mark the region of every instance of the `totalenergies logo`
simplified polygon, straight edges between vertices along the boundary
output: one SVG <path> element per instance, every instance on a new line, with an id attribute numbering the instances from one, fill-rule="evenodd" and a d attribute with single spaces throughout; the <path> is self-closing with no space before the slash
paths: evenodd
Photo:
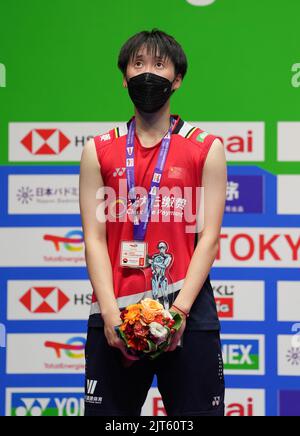
<path id="1" fill-rule="evenodd" d="M 57 359 L 62 357 L 62 351 L 64 352 L 66 356 L 72 359 L 82 359 L 84 356 L 84 352 L 86 341 L 83 337 L 73 337 L 65 343 L 61 343 L 48 341 L 44 344 L 46 348 L 51 348 L 55 351 Z"/>
<path id="2" fill-rule="evenodd" d="M 42 238 L 46 241 L 51 241 L 54 245 L 56 251 L 60 251 L 60 245 L 63 244 L 64 248 L 69 251 L 76 252 L 82 251 L 83 249 L 83 244 L 84 240 L 83 236 L 83 232 L 78 230 L 74 230 L 67 233 L 65 237 L 54 235 L 47 234 Z"/>

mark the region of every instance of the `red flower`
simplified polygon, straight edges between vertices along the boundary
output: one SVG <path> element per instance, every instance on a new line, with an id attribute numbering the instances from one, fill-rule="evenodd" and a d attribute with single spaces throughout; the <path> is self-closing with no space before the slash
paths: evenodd
<path id="1" fill-rule="evenodd" d="M 145 338 L 147 335 L 149 330 L 148 328 L 144 326 L 143 326 L 139 321 L 134 324 L 134 335 L 137 337 Z"/>
<path id="2" fill-rule="evenodd" d="M 166 323 L 164 320 L 164 319 L 163 315 L 157 315 L 155 318 L 155 322 L 156 322 L 164 326 Z"/>

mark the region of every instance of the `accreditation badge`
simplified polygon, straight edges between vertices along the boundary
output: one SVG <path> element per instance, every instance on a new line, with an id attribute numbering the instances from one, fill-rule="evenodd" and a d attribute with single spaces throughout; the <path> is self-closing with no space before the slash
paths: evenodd
<path id="1" fill-rule="evenodd" d="M 148 243 L 143 241 L 121 241 L 120 258 L 120 267 L 139 268 L 144 268 L 148 267 Z"/>

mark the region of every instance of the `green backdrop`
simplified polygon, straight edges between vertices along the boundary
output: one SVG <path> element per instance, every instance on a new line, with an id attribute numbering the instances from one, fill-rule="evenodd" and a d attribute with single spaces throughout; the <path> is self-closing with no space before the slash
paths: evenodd
<path id="1" fill-rule="evenodd" d="M 175 36 L 183 46 L 189 58 L 189 72 L 180 91 L 173 99 L 172 110 L 179 113 L 185 120 L 218 121 L 266 121 L 266 162 L 258 165 L 275 173 L 298 173 L 298 163 L 276 163 L 277 121 L 298 120 L 300 89 L 292 86 L 292 65 L 299 61 L 299 26 L 300 4 L 298 0 L 277 1 L 271 0 L 219 0 L 207 7 L 196 7 L 183 0 L 162 1 L 124 0 L 103 1 L 95 0 L 54 0 L 50 2 L 37 0 L 2 0 L 0 14 L 0 63 L 5 64 L 7 72 L 7 88 L 0 88 L 0 164 L 8 164 L 7 142 L 9 121 L 112 121 L 126 120 L 131 116 L 132 107 L 126 92 L 121 85 L 121 75 L 116 65 L 119 49 L 127 38 L 140 30 L 158 27 Z"/>

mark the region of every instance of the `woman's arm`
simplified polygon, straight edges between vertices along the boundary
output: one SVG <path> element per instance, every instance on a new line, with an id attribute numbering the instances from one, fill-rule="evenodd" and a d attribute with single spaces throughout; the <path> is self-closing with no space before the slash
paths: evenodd
<path id="1" fill-rule="evenodd" d="M 91 139 L 85 146 L 81 157 L 79 186 L 80 210 L 83 228 L 85 247 L 85 256 L 90 279 L 99 303 L 102 316 L 104 317 L 113 315 L 118 316 L 119 312 L 118 306 L 114 294 L 112 268 L 108 252 L 106 238 L 106 227 L 105 216 L 101 217 L 101 222 L 97 219 L 96 214 L 97 209 L 103 200 L 96 199 L 96 193 L 104 185 L 95 149 L 94 140 Z"/>
<path id="2" fill-rule="evenodd" d="M 114 331 L 114 327 L 121 324 L 120 311 L 114 293 L 112 267 L 108 251 L 106 235 L 106 220 L 104 214 L 105 207 L 99 207 L 104 201 L 104 194 L 100 200 L 95 197 L 98 190 L 104 187 L 101 171 L 96 152 L 94 140 L 90 139 L 84 147 L 81 158 L 80 169 L 79 194 L 80 198 L 80 210 L 84 236 L 85 248 L 85 257 L 90 280 L 97 298 L 105 325 L 105 334 L 110 346 L 120 348 L 124 355 L 128 358 L 125 350 L 125 346 Z M 98 211 L 102 210 L 102 214 Z"/>
<path id="3" fill-rule="evenodd" d="M 190 263 L 182 289 L 176 299 L 174 304 L 188 313 L 202 288 L 212 266 L 218 251 L 219 244 L 219 240 L 226 200 L 227 180 L 227 168 L 224 147 L 220 140 L 216 139 L 211 146 L 205 161 L 202 178 L 202 185 L 204 189 L 204 226 L 198 234 L 198 242 Z"/>

